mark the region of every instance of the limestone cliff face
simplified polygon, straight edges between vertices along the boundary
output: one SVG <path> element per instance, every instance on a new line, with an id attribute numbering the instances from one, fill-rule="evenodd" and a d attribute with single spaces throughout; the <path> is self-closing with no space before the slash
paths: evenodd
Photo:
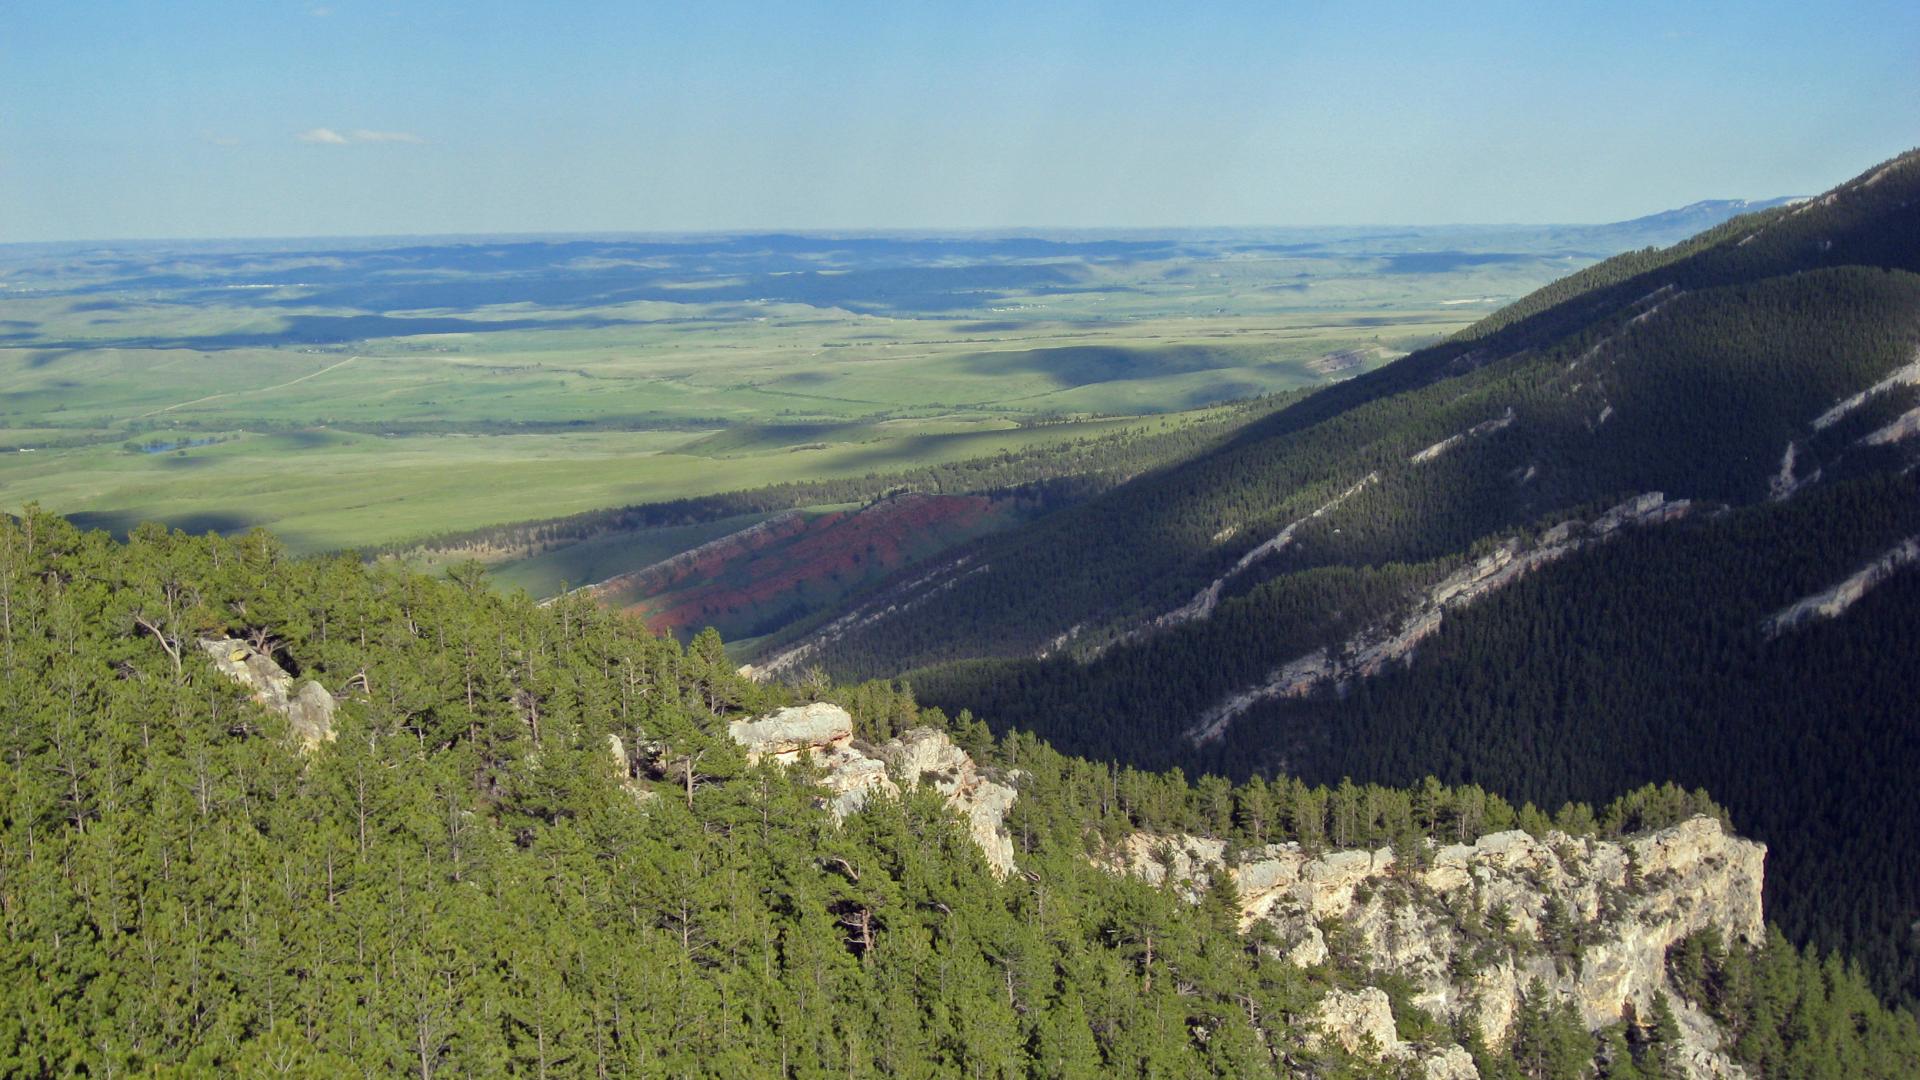
<path id="1" fill-rule="evenodd" d="M 1408 857 L 1387 849 L 1311 853 L 1292 843 L 1231 852 L 1220 839 L 1135 833 L 1094 857 L 1106 869 L 1178 888 L 1196 900 L 1217 874 L 1230 875 L 1240 899 L 1242 930 L 1269 926 L 1284 957 L 1305 967 L 1326 963 L 1404 977 L 1415 987 L 1414 1004 L 1443 1020 L 1472 1019 L 1492 1047 L 1505 1044 L 1533 986 L 1574 1005 L 1591 1029 L 1651 1013 L 1655 995 L 1667 993 L 1681 1025 L 1689 1075 L 1702 1078 L 1744 1075 L 1719 1051 L 1724 1037 L 1711 1020 L 1672 994 L 1666 976 L 1666 951 L 1687 936 L 1713 927 L 1731 942 L 1759 944 L 1764 933 L 1761 899 L 1765 846 L 1729 834 L 1713 819 L 1703 817 L 1616 843 L 1551 832 L 1541 839 L 1519 831 L 1491 834 L 1471 844 L 1427 844 Z M 1003 818 L 1018 796 L 1013 788 L 988 777 L 943 732 L 918 728 L 877 747 L 855 741 L 851 717 L 840 707 L 820 702 L 730 724 L 729 733 L 753 760 L 810 761 L 822 768 L 823 801 L 838 818 L 857 812 L 876 791 L 896 795 L 905 787 L 931 785 L 962 818 L 997 876 L 1012 872 L 1015 852 Z M 1478 1075 L 1466 1050 L 1450 1043 L 1419 1045 L 1398 1039 L 1385 992 L 1365 986 L 1328 994 L 1319 1007 L 1317 1038 L 1376 1055 L 1397 1070 L 1437 1080 L 1461 1080 Z"/>
<path id="2" fill-rule="evenodd" d="M 309 680 L 293 693 L 294 678 L 269 656 L 254 649 L 245 641 L 229 638 L 199 640 L 199 645 L 220 672 L 250 690 L 258 703 L 287 717 L 295 736 L 307 750 L 311 750 L 335 738 L 332 723 L 336 700 L 320 682 Z"/>
<path id="3" fill-rule="evenodd" d="M 729 723 L 729 736 L 746 750 L 751 761 L 770 756 L 789 765 L 803 757 L 846 747 L 852 739 L 852 718 L 840 706 L 824 703 L 815 703 L 804 706 L 781 709 L 769 716 L 753 720 L 737 720 Z"/>
<path id="4" fill-rule="evenodd" d="M 987 778 L 979 772 L 972 759 L 943 733 L 930 728 L 917 728 L 898 737 L 878 748 L 881 756 L 903 782 L 912 785 L 928 784 L 941 793 L 967 821 L 969 832 L 997 873 L 1003 877 L 1013 869 L 1015 851 L 1003 819 L 1018 797 L 1014 788 Z"/>
<path id="5" fill-rule="evenodd" d="M 875 791 L 897 796 L 903 786 L 931 785 L 966 822 L 970 835 L 998 876 L 1004 876 L 1014 868 L 1014 850 L 1003 819 L 1018 796 L 1013 788 L 985 777 L 968 755 L 943 733 L 930 728 L 914 729 L 877 747 L 855 742 L 851 717 L 838 705 L 819 703 L 779 710 L 764 718 L 731 722 L 728 735 L 746 750 L 750 762 L 770 757 L 787 765 L 805 759 L 822 767 L 827 806 L 838 819 L 860 810 Z"/>
<path id="6" fill-rule="evenodd" d="M 1347 1052 L 1370 1056 L 1385 1062 L 1412 1066 L 1411 1070 L 1397 1069 L 1395 1074 L 1421 1077 L 1425 1080 L 1478 1080 L 1479 1074 L 1470 1054 L 1455 1043 L 1437 1047 L 1421 1047 L 1398 1038 L 1388 994 L 1376 987 L 1364 987 L 1354 991 L 1332 990 L 1320 1002 L 1315 1018 L 1317 1032 L 1308 1038 L 1310 1043 L 1334 1042 Z"/>
<path id="7" fill-rule="evenodd" d="M 1761 895 L 1765 846 L 1730 835 L 1714 820 L 1703 817 L 1616 843 L 1549 833 L 1541 840 L 1519 831 L 1489 835 L 1472 844 L 1429 845 L 1407 866 L 1388 849 L 1310 854 L 1290 843 L 1228 855 L 1220 840 L 1136 834 L 1100 857 L 1102 864 L 1158 882 L 1170 881 L 1194 895 L 1218 872 L 1231 875 L 1241 899 L 1243 928 L 1265 921 L 1274 929 L 1288 958 L 1307 966 L 1326 961 L 1332 949 L 1360 967 L 1407 977 L 1419 988 L 1413 1003 L 1442 1018 L 1473 1018 L 1491 1046 L 1505 1043 L 1525 993 L 1536 981 L 1557 999 L 1571 1000 L 1592 1029 L 1615 1022 L 1629 1013 L 1646 1018 L 1656 994 L 1670 991 L 1665 974 L 1666 949 L 1692 933 L 1715 927 L 1729 940 L 1758 944 L 1763 934 Z M 1670 995 L 1685 1036 L 1693 1076 L 1737 1076 L 1741 1072 L 1719 1053 L 1720 1034 L 1711 1022 Z M 1349 1031 L 1359 1005 L 1342 1000 L 1333 1026 Z"/>

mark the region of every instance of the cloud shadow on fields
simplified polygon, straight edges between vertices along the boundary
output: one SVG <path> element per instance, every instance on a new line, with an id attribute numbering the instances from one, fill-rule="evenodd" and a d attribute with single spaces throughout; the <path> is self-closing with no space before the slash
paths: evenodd
<path id="1" fill-rule="evenodd" d="M 85 530 L 105 530 L 116 538 L 124 540 L 131 531 L 147 521 L 156 521 L 170 528 L 195 535 L 213 532 L 223 535 L 237 534 L 264 523 L 261 519 L 233 512 L 201 512 L 172 515 L 145 515 L 129 511 L 81 511 L 63 515 L 76 527 Z"/>
<path id="2" fill-rule="evenodd" d="M 975 375 L 993 376 L 1045 375 L 1062 388 L 1108 382 L 1137 380 L 1245 366 L 1250 360 L 1242 350 L 1189 345 L 1146 348 L 1107 346 L 1081 346 L 970 354 L 959 361 L 964 370 Z"/>

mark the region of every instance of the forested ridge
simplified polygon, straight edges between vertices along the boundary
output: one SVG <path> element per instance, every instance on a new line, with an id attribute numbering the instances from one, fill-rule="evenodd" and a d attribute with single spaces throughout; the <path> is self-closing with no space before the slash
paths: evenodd
<path id="1" fill-rule="evenodd" d="M 1920 695 L 1920 666 L 1911 662 L 1920 573 L 1897 575 L 1838 618 L 1770 638 L 1764 622 L 1773 612 L 1838 580 L 1897 541 L 1920 533 L 1920 488 L 1910 475 L 1869 477 L 1714 519 L 1639 530 L 1560 562 L 1447 619 L 1410 668 L 1351 683 L 1344 694 L 1262 703 L 1234 721 L 1218 744 L 1196 747 L 1183 736 L 1223 680 L 1256 681 L 1272 660 L 1318 647 L 1323 610 L 1362 622 L 1392 599 L 1392 576 L 1331 567 L 1270 580 L 1210 618 L 1094 660 L 982 661 L 917 671 L 914 684 L 926 698 L 1036 731 L 1069 752 L 1243 775 L 1278 768 L 1323 783 L 1349 776 L 1403 784 L 1430 773 L 1453 782 L 1476 782 L 1551 806 L 1666 779 L 1709 788 L 1728 805 L 1744 828 L 1769 844 L 1768 910 L 1795 939 L 1854 954 L 1888 994 L 1910 996 L 1919 963 L 1910 930 L 1920 901 L 1920 854 L 1910 840 L 1920 826 L 1909 792 L 1920 763 L 1910 718 Z"/>
<path id="2" fill-rule="evenodd" d="M 1877 267 L 1843 266 L 1689 292 L 1659 286 L 1600 323 L 1546 346 L 1479 362 L 1450 377 L 1324 413 L 1366 381 L 1427 359 L 1420 353 L 1251 423 L 1219 449 L 1061 511 L 1018 531 L 977 541 L 966 553 L 992 569 L 914 605 L 911 611 L 823 645 L 819 656 L 837 672 L 878 675 L 954 658 L 1029 654 L 1056 635 L 1078 625 L 1082 643 L 1101 643 L 1183 602 L 1254 546 L 1370 476 L 1379 482 L 1314 524 L 1287 560 L 1263 563 L 1263 574 L 1302 566 L 1303 552 L 1319 546 L 1318 560 L 1374 565 L 1460 551 L 1476 539 L 1652 489 L 1673 496 L 1743 502 L 1765 497 L 1788 441 L 1801 440 L 1803 474 L 1874 457 L 1841 438 L 1849 429 L 1815 432 L 1808 425 L 1827 407 L 1915 359 L 1920 343 L 1920 275 Z M 1508 414 L 1512 423 L 1429 461 L 1413 460 L 1423 449 Z M 1898 390 L 1875 404 L 1888 408 L 1908 400 Z"/>
<path id="3" fill-rule="evenodd" d="M 1920 690 L 1912 681 L 1914 571 L 1900 572 L 1840 617 L 1776 636 L 1763 625 L 1772 612 L 1830 586 L 1920 530 L 1920 500 L 1913 479 L 1920 439 L 1898 437 L 1920 399 L 1920 155 L 1907 154 L 1811 201 L 1738 218 L 1673 248 L 1631 253 L 1568 277 L 1439 345 L 1276 410 L 1208 452 L 959 553 L 966 571 L 882 586 L 845 632 L 777 642 L 841 678 L 910 675 L 924 699 L 1051 739 L 1070 752 L 1243 776 L 1277 769 L 1329 784 L 1345 776 L 1404 785 L 1430 773 L 1556 806 L 1666 779 L 1707 786 L 1774 849 L 1768 899 L 1790 938 L 1859 957 L 1882 993 L 1909 1001 L 1920 995 L 1920 861 L 1904 791 L 1920 757 L 1908 728 Z M 1200 718 L 1318 649 L 1336 657 L 1397 624 L 1432 590 L 1490 556 L 1540 547 L 1557 526 L 1590 522 L 1609 507 L 1658 491 L 1683 518 L 1598 539 L 1457 611 L 1412 653 L 1412 667 L 1249 708 L 1211 745 L 1187 739 Z M 1207 617 L 1167 618 L 1213 588 Z"/>
<path id="4" fill-rule="evenodd" d="M 1 1075 L 1026 1076 L 1379 1075 L 1384 1068 L 1305 1035 L 1318 998 L 1366 973 L 1338 962 L 1299 969 L 1235 928 L 1227 895 L 1197 903 L 1089 863 L 1092 847 L 1135 828 L 1324 846 L 1455 840 L 1515 827 L 1614 836 L 1721 810 L 1702 793 L 1663 785 L 1547 813 L 1473 786 L 1312 786 L 1280 776 L 1240 785 L 1069 759 L 1027 733 L 994 737 L 980 720 L 921 709 L 903 686 L 813 687 L 851 709 L 864 739 L 935 724 L 1020 791 L 1009 819 L 1020 870 L 1002 883 L 937 796 L 882 799 L 836 825 L 801 770 L 746 763 L 724 722 L 796 700 L 796 691 L 741 680 L 710 633 L 684 647 L 580 599 L 542 607 L 494 592 L 470 564 L 437 579 L 345 557 L 290 558 L 270 535 L 195 538 L 147 525 L 123 544 L 34 511 L 0 522 L 0 663 L 7 703 L 0 741 Z M 1912 1017 L 1882 1010 L 1845 964 L 1802 955 L 1778 938 L 1751 951 L 1710 941 L 1674 954 L 1675 985 L 1726 1016 L 1743 1061 L 1781 1063 L 1767 1075 L 1902 1075 L 1920 1056 Z M 1665 1075 L 1677 1043 L 1660 1015 L 1593 1033 L 1537 995 L 1504 1050 L 1475 1045 L 1490 1076 Z M 236 636 L 340 695 L 334 738 L 311 751 L 205 659 L 197 640 Z M 1431 1037 L 1435 1021 L 1396 999 L 1403 1038 Z M 609 760 L 609 734 L 637 749 L 631 776 Z"/>

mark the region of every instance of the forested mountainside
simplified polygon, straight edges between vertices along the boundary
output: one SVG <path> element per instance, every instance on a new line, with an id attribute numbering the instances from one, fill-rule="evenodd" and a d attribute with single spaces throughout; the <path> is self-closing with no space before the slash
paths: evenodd
<path id="1" fill-rule="evenodd" d="M 1920 528 L 1913 471 L 1920 427 L 1920 155 L 1908 154 L 1810 201 L 1737 218 L 1674 248 L 1621 255 L 1545 288 L 1451 340 L 1282 408 L 1217 448 L 900 578 L 807 633 L 768 646 L 755 670 L 781 678 L 816 665 L 841 678 L 910 674 L 923 698 L 1044 734 L 1070 751 L 1243 775 L 1276 766 L 1310 779 L 1473 780 L 1550 804 L 1671 777 L 1709 786 L 1777 853 L 1769 888 L 1793 937 L 1858 951 L 1886 993 L 1920 994 L 1920 851 L 1887 815 L 1906 812 L 1901 786 L 1920 764 L 1920 746 L 1905 732 L 1917 694 L 1903 657 L 1916 639 L 1907 553 Z"/>
<path id="2" fill-rule="evenodd" d="M 1703 794 L 1667 785 L 1546 814 L 1475 786 L 1314 786 L 1279 776 L 1239 785 L 1092 763 L 962 715 L 952 720 L 885 682 L 799 691 L 742 680 L 709 632 L 685 648 L 578 597 L 543 607 L 492 591 L 471 566 L 439 579 L 343 557 L 291 559 L 270 535 L 193 538 L 149 525 L 123 543 L 32 510 L 0 523 L 0 926 L 0 1075 L 728 1076 L 1909 1076 L 1920 1066 L 1920 1030 L 1909 1013 L 1885 1010 L 1843 960 L 1805 954 L 1760 926 L 1763 847 L 1725 832 L 1726 813 Z"/>
<path id="3" fill-rule="evenodd" d="M 1248 427 L 1225 445 L 1017 533 L 981 542 L 922 588 L 900 586 L 873 601 L 907 608 L 857 628 L 802 639 L 806 660 L 845 670 L 900 670 L 949 658 L 1032 653 L 1063 633 L 1082 648 L 1104 644 L 1185 603 L 1261 544 L 1365 481 L 1361 494 L 1315 520 L 1284 563 L 1259 562 L 1260 575 L 1307 565 L 1370 565 L 1453 551 L 1501 528 L 1663 487 L 1672 496 L 1747 501 L 1766 495 L 1789 442 L 1809 439 L 1813 423 L 1830 405 L 1913 361 L 1920 338 L 1920 155 L 1908 155 L 1813 201 L 1738 218 L 1681 245 L 1616 257 L 1549 286 L 1446 342 L 1312 395 Z M 1818 466 L 1801 447 L 1803 476 Z"/>
<path id="4" fill-rule="evenodd" d="M 1430 773 L 1456 782 L 1468 779 L 1554 806 L 1661 779 L 1706 786 L 1728 805 L 1744 828 L 1769 844 L 1768 909 L 1793 938 L 1858 956 L 1888 993 L 1910 994 L 1917 975 L 1911 927 L 1920 905 L 1919 811 L 1909 793 L 1920 762 L 1910 723 L 1920 694 L 1920 666 L 1912 662 L 1920 573 L 1895 574 L 1841 614 L 1780 628 L 1768 620 L 1863 569 L 1920 532 L 1920 488 L 1910 476 L 1860 480 L 1707 520 L 1620 530 L 1618 537 L 1555 563 L 1447 616 L 1407 667 L 1389 666 L 1373 677 L 1303 685 L 1248 704 L 1207 743 L 1193 737 L 1215 706 L 1215 674 L 1268 686 L 1272 655 L 1300 655 L 1321 647 L 1285 614 L 1362 604 L 1364 579 L 1337 568 L 1281 578 L 1209 619 L 1083 664 L 1067 659 L 959 665 L 918 673 L 914 686 L 931 700 L 960 703 L 1084 754 L 1117 754 L 1151 768 L 1177 764 L 1239 776 L 1273 767 L 1327 783 L 1348 776 L 1401 784 Z"/>

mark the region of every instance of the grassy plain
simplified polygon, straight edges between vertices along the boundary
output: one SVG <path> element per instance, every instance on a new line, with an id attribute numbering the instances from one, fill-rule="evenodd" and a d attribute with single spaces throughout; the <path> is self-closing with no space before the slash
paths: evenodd
<path id="1" fill-rule="evenodd" d="M 128 451 L 116 443 L 0 458 L 0 482 L 12 498 L 64 509 L 83 522 L 120 530 L 144 520 L 163 520 L 194 531 L 272 526 L 296 551 L 379 545 L 493 524 L 554 517 L 606 506 L 660 501 L 789 481 L 862 476 L 914 465 L 967 459 L 1101 431 L 1153 425 L 1151 416 L 1025 428 L 1012 427 L 822 443 L 737 456 L 711 456 L 679 450 L 711 434 L 703 431 L 588 432 L 582 434 L 385 436 L 319 429 L 282 434 L 233 433 L 221 444 L 156 454 Z"/>
<path id="2" fill-rule="evenodd" d="M 1504 301 L 1607 252 L 1593 240 L 1509 233 L 1338 230 L 1292 234 L 978 239 L 777 237 L 256 244 L 0 250 L 0 510 L 30 502 L 114 529 L 152 518 L 192 529 L 272 526 L 298 551 L 390 544 L 455 530 L 799 480 L 867 475 L 1013 450 L 1156 421 L 1152 418 L 1349 375 L 1458 328 Z M 527 583 L 550 588 L 554 575 L 527 567 Z M 1322 358 L 1351 349 L 1344 369 Z"/>

